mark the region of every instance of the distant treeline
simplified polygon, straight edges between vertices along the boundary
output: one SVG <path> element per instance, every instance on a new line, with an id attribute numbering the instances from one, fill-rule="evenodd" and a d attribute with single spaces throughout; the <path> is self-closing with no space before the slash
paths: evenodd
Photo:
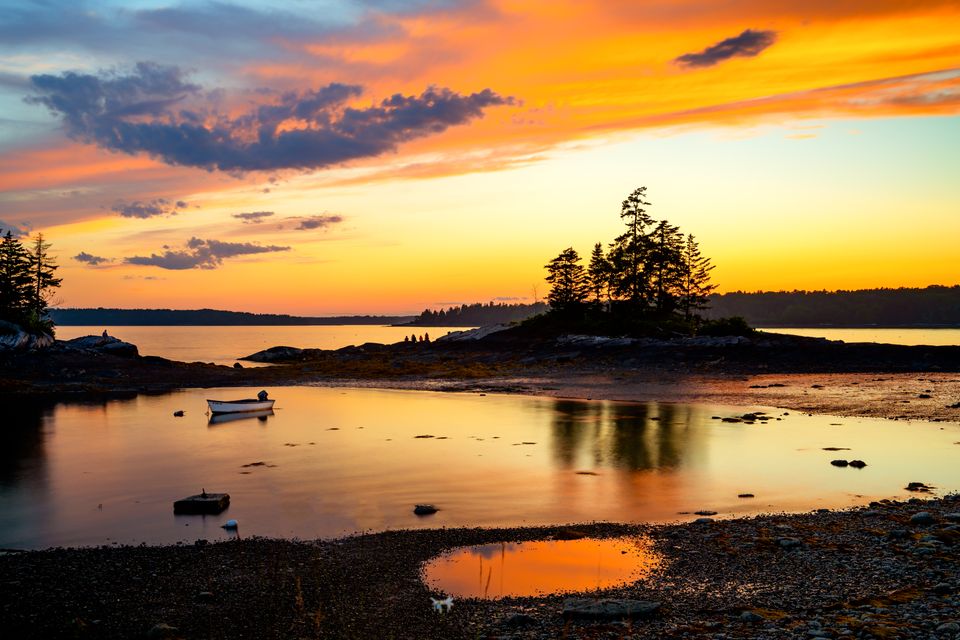
<path id="1" fill-rule="evenodd" d="M 844 291 L 737 292 L 711 295 L 708 317 L 742 316 L 752 326 L 783 327 L 836 326 L 842 327 L 875 326 L 894 327 L 924 325 L 960 326 L 960 285 L 948 286 L 935 285 L 921 288 L 875 289 Z"/>
<path id="2" fill-rule="evenodd" d="M 56 324 L 64 326 L 240 326 L 265 325 L 269 326 L 306 325 L 386 325 L 408 322 L 413 316 L 370 316 L 301 317 L 282 314 L 262 314 L 206 309 L 194 310 L 92 308 L 88 309 L 52 309 L 49 313 Z"/>
<path id="3" fill-rule="evenodd" d="M 522 304 L 498 303 L 491 302 L 486 304 L 478 303 L 451 307 L 437 311 L 425 310 L 409 324 L 415 326 L 481 326 L 510 323 L 523 320 L 535 315 L 546 312 L 550 307 L 545 303 Z"/>

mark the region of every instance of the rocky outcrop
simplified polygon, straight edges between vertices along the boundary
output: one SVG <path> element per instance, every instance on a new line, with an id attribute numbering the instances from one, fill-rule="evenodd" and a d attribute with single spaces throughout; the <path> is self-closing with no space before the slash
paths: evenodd
<path id="1" fill-rule="evenodd" d="M 437 342 L 463 342 L 480 340 L 490 335 L 510 328 L 510 325 L 499 324 L 497 325 L 491 325 L 468 330 L 458 331 L 453 331 L 443 336 L 437 338 Z"/>
<path id="2" fill-rule="evenodd" d="M 238 359 L 248 361 L 266 363 L 288 362 L 295 361 L 302 359 L 305 350 L 287 346 L 275 346 Z"/>
<path id="3" fill-rule="evenodd" d="M 139 354 L 137 346 L 104 333 L 98 336 L 94 335 L 80 337 L 64 342 L 64 346 L 69 349 L 89 350 L 120 357 L 136 358 Z"/>
<path id="4" fill-rule="evenodd" d="M 54 338 L 48 334 L 44 333 L 35 334 L 25 332 L 17 325 L 4 321 L 0 321 L 0 351 L 20 351 L 46 349 L 52 346 L 55 342 Z"/>

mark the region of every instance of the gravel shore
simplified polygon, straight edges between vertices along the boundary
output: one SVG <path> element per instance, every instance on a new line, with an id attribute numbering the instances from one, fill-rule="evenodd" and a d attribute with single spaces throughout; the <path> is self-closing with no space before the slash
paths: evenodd
<path id="1" fill-rule="evenodd" d="M 570 620 L 561 615 L 567 595 L 496 600 L 457 599 L 450 614 L 437 614 L 430 607 L 430 590 L 419 580 L 421 563 L 454 546 L 551 538 L 561 527 L 398 531 L 311 542 L 259 539 L 160 547 L 111 547 L 4 553 L 0 558 L 0 628 L 6 638 L 524 638 L 960 638 L 960 497 L 876 503 L 858 510 L 768 516 L 664 526 L 585 524 L 573 528 L 588 537 L 647 536 L 664 559 L 658 570 L 644 581 L 581 597 L 654 601 L 662 605 L 657 614 L 647 619 Z"/>

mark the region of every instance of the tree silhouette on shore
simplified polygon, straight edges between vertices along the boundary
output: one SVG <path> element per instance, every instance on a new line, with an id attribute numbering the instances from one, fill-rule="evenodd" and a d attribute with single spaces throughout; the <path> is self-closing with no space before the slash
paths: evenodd
<path id="1" fill-rule="evenodd" d="M 61 279 L 54 276 L 58 266 L 49 253 L 50 245 L 39 232 L 32 241 L 29 249 L 8 229 L 0 241 L 0 320 L 12 323 L 30 331 L 40 331 L 52 333 L 53 323 L 48 316 L 48 306 L 54 291 L 61 285 Z"/>
<path id="2" fill-rule="evenodd" d="M 594 245 L 588 266 L 584 268 L 575 249 L 568 247 L 546 265 L 548 274 L 546 280 L 552 287 L 547 297 L 555 316 L 589 318 L 593 323 L 616 319 L 619 327 L 633 320 L 661 322 L 674 321 L 685 323 L 690 331 L 695 331 L 700 322 L 700 313 L 708 308 L 710 295 L 717 288 L 709 281 L 713 265 L 702 253 L 694 236 L 683 234 L 678 227 L 665 220 L 656 220 L 646 211 L 651 204 L 647 199 L 646 187 L 638 187 L 622 203 L 620 215 L 626 229 L 610 243 L 606 255 L 600 242 Z"/>

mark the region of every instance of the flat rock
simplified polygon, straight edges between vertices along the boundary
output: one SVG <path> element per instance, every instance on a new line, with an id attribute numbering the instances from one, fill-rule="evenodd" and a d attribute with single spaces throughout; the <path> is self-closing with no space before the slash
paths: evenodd
<path id="1" fill-rule="evenodd" d="M 415 506 L 413 512 L 417 515 L 430 515 L 435 513 L 439 510 L 433 505 L 429 504 L 419 504 Z"/>
<path id="2" fill-rule="evenodd" d="M 229 494 L 223 493 L 203 493 L 196 494 L 174 502 L 174 514 L 219 514 L 229 506 L 230 500 Z"/>
<path id="3" fill-rule="evenodd" d="M 303 355 L 303 349 L 286 346 L 277 346 L 264 350 L 260 351 L 239 359 L 255 362 L 270 363 L 299 360 Z"/>
<path id="4" fill-rule="evenodd" d="M 917 512 L 910 517 L 910 523 L 917 525 L 926 525 L 935 523 L 935 518 L 928 512 Z"/>
<path id="5" fill-rule="evenodd" d="M 625 599 L 606 599 L 571 598 L 564 600 L 562 614 L 564 618 L 573 619 L 608 620 L 617 620 L 627 618 L 648 618 L 656 615 L 662 606 L 660 602 L 652 601 Z"/>

